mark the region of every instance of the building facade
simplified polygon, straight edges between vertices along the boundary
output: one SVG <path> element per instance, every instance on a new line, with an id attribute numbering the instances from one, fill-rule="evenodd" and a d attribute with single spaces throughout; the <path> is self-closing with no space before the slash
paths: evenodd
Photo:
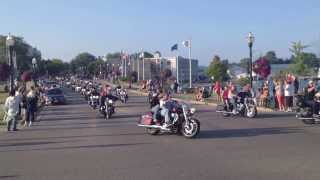
<path id="1" fill-rule="evenodd" d="M 172 76 L 180 82 L 178 83 L 185 83 L 189 82 L 190 69 L 189 65 L 190 59 L 179 56 L 177 57 L 166 57 L 144 58 L 140 58 L 136 56 L 131 56 L 124 61 L 120 59 L 114 60 L 113 64 L 117 64 L 117 66 L 120 66 L 121 72 L 124 71 L 123 74 L 125 76 L 129 76 L 133 72 L 137 72 L 138 80 L 144 80 L 155 79 L 160 78 L 160 74 L 163 70 L 168 69 L 172 72 Z M 196 81 L 198 77 L 198 60 L 192 58 L 191 62 L 192 80 Z"/>

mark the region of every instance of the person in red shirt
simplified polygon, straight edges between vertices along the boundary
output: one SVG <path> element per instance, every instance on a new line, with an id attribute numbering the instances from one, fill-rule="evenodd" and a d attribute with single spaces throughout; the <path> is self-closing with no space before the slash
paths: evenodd
<path id="1" fill-rule="evenodd" d="M 213 87 L 215 94 L 216 92 L 218 102 L 221 102 L 222 101 L 221 96 L 221 83 L 218 81 L 217 81 L 214 86 L 214 89 Z"/>
<path id="2" fill-rule="evenodd" d="M 226 87 L 224 87 L 222 95 L 223 101 L 228 107 L 229 105 L 229 98 L 228 100 L 229 94 L 229 89 L 226 85 Z"/>

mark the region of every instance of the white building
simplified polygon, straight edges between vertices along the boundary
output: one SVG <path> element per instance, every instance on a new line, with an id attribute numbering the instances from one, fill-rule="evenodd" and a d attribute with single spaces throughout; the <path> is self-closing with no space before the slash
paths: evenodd
<path id="1" fill-rule="evenodd" d="M 167 62 L 166 61 L 166 65 L 172 72 L 172 76 L 176 78 L 180 83 L 185 83 L 189 82 L 190 76 L 190 60 L 186 58 L 179 56 L 177 57 L 171 57 L 165 58 Z M 191 65 L 192 81 L 196 81 L 198 77 L 198 60 L 194 59 L 191 60 Z"/>
<path id="2" fill-rule="evenodd" d="M 144 80 L 155 79 L 160 77 L 160 72 L 166 69 L 170 69 L 172 73 L 172 77 L 176 78 L 179 82 L 180 83 L 185 83 L 189 82 L 190 67 L 189 66 L 189 59 L 185 58 L 178 56 L 180 57 L 161 57 L 138 59 L 140 58 L 132 58 L 130 59 L 130 63 L 127 64 L 127 71 L 134 71 L 138 73 L 139 80 Z M 193 81 L 197 80 L 198 76 L 198 60 L 192 59 L 192 79 Z"/>

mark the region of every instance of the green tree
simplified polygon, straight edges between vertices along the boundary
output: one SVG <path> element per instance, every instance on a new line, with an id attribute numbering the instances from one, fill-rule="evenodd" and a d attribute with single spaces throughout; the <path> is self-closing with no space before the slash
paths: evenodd
<path id="1" fill-rule="evenodd" d="M 293 42 L 291 47 L 290 50 L 293 54 L 294 65 L 293 63 L 290 67 L 290 70 L 294 73 L 298 75 L 308 75 L 311 73 L 310 69 L 311 67 L 307 64 L 306 63 L 306 55 L 303 50 L 309 47 L 308 45 L 304 45 L 300 42 L 302 41 L 297 41 L 299 42 Z"/>
<path id="2" fill-rule="evenodd" d="M 227 73 L 228 67 L 229 66 L 221 61 L 219 56 L 214 56 L 214 57 L 208 68 L 207 73 L 207 75 L 211 77 L 213 76 L 215 81 L 225 81 L 229 79 L 229 77 Z"/>
<path id="3" fill-rule="evenodd" d="M 283 62 L 283 60 L 278 58 L 277 57 L 275 51 L 268 51 L 264 57 L 264 58 L 268 60 L 270 64 L 282 64 Z"/>
<path id="4" fill-rule="evenodd" d="M 46 68 L 49 74 L 49 75 L 53 76 L 65 74 L 68 70 L 65 63 L 62 60 L 58 59 L 53 59 L 51 60 L 47 60 L 45 64 L 46 64 Z"/>
<path id="5" fill-rule="evenodd" d="M 81 53 L 78 55 L 73 59 L 72 59 L 70 64 L 72 72 L 74 73 L 76 72 L 80 72 L 86 74 L 89 72 L 88 69 L 89 65 L 91 66 L 93 66 L 89 64 L 92 63 L 96 61 L 98 59 L 95 56 L 89 53 L 85 52 L 86 53 Z"/>

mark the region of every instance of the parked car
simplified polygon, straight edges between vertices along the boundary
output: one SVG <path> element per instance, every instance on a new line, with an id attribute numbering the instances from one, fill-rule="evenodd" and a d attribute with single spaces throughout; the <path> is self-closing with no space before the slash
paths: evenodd
<path id="1" fill-rule="evenodd" d="M 64 104 L 66 104 L 66 100 L 63 92 L 60 88 L 54 88 L 47 90 L 45 94 L 45 101 L 46 105 Z"/>

